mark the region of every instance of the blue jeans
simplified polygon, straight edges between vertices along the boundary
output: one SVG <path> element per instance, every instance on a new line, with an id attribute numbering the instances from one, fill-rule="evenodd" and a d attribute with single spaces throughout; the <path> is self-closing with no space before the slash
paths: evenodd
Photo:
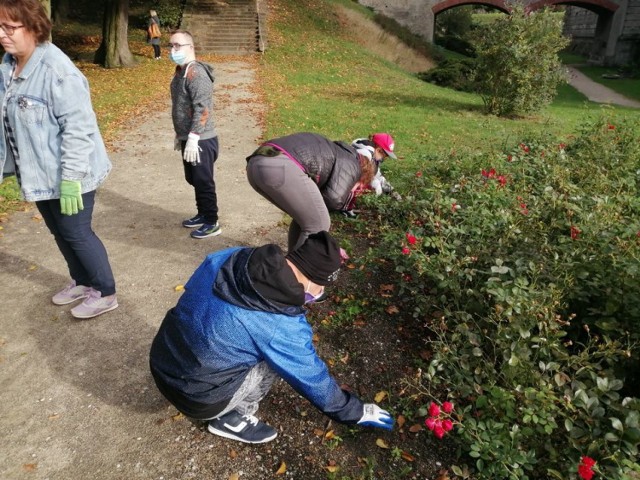
<path id="1" fill-rule="evenodd" d="M 95 190 L 82 195 L 84 209 L 73 215 L 62 215 L 60 208 L 60 199 L 55 199 L 36 202 L 36 205 L 67 263 L 70 275 L 77 285 L 89 286 L 100 292 L 103 297 L 114 294 L 116 290 L 114 277 L 108 259 L 106 249 L 91 227 L 92 216 L 95 200 Z"/>
<path id="2" fill-rule="evenodd" d="M 198 141 L 198 146 L 202 149 L 200 153 L 200 163 L 196 165 L 183 161 L 184 172 L 186 181 L 194 187 L 197 211 L 198 215 L 204 217 L 206 224 L 215 225 L 218 220 L 218 214 L 217 197 L 214 176 L 214 164 L 218 156 L 218 137 Z M 182 154 L 184 154 L 184 148 L 187 142 L 182 140 Z"/>

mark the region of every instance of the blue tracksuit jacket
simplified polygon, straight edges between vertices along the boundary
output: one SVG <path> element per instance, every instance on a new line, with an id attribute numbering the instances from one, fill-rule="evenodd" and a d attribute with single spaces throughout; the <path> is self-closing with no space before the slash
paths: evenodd
<path id="1" fill-rule="evenodd" d="M 151 371 L 161 392 L 180 410 L 186 414 L 198 418 L 199 412 L 192 405 L 202 406 L 206 413 L 200 418 L 210 418 L 223 409 L 241 384 L 249 370 L 259 362 L 264 361 L 299 393 L 330 418 L 341 423 L 354 424 L 363 416 L 363 403 L 358 397 L 341 389 L 329 372 L 327 366 L 317 355 L 312 343 L 312 329 L 305 319 L 303 307 L 297 306 L 278 307 L 264 298 L 252 287 L 247 265 L 253 248 L 231 248 L 208 255 L 185 286 L 185 291 L 176 306 L 168 312 L 153 342 L 150 355 Z"/>

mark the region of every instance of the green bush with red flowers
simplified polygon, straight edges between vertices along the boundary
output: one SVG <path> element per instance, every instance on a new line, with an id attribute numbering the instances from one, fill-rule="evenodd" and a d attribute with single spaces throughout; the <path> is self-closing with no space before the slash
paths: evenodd
<path id="1" fill-rule="evenodd" d="M 459 441 L 463 454 L 453 473 L 480 479 L 585 478 L 632 479 L 640 470 L 637 459 L 640 436 L 640 405 L 637 374 L 640 355 L 640 124 L 622 118 L 603 118 L 590 121 L 571 137 L 560 140 L 548 137 L 524 138 L 502 153 L 471 152 L 424 159 L 424 168 L 407 178 L 403 201 L 370 197 L 363 199 L 378 214 L 368 227 L 379 232 L 380 240 L 367 262 L 378 262 L 396 271 L 395 303 L 423 327 L 429 351 L 420 381 L 413 386 L 425 397 L 455 402 L 454 429 L 447 437 Z"/>

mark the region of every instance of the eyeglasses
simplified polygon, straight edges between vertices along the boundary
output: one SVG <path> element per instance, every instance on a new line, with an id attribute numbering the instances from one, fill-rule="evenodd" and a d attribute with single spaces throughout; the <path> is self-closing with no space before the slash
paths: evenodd
<path id="1" fill-rule="evenodd" d="M 169 48 L 175 49 L 177 50 L 185 46 L 191 46 L 191 44 L 186 44 L 172 43 L 168 43 L 167 46 Z"/>
<path id="2" fill-rule="evenodd" d="M 24 27 L 24 25 L 14 25 L 0 24 L 0 29 L 2 29 L 7 36 L 11 36 L 15 33 L 16 29 L 18 29 Z"/>

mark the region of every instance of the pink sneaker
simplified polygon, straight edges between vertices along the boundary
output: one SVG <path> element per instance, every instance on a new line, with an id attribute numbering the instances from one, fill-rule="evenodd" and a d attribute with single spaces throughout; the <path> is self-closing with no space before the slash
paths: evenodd
<path id="1" fill-rule="evenodd" d="M 88 296 L 92 288 L 86 286 L 80 285 L 76 285 L 76 281 L 72 281 L 69 285 L 59 292 L 52 297 L 52 302 L 56 305 L 65 305 Z"/>
<path id="2" fill-rule="evenodd" d="M 85 319 L 92 318 L 115 309 L 118 305 L 117 299 L 115 294 L 104 297 L 102 297 L 100 292 L 91 288 L 88 297 L 79 305 L 70 310 L 74 318 Z"/>

